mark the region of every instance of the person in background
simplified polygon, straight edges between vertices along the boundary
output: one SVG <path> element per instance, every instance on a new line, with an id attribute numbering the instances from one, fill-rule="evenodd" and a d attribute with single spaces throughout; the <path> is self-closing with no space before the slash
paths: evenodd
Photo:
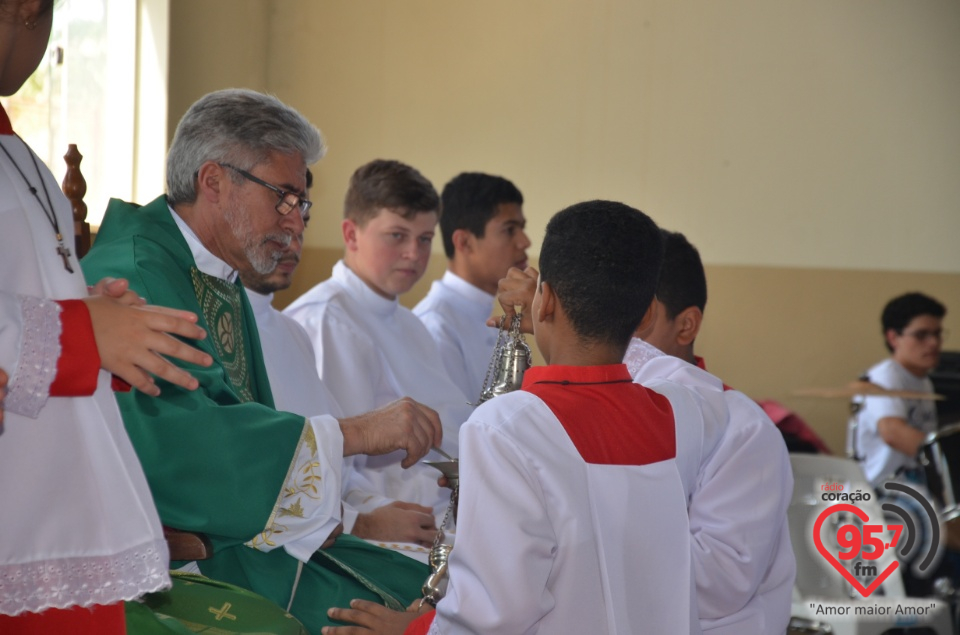
<path id="1" fill-rule="evenodd" d="M 936 405 L 932 399 L 907 399 L 899 397 L 867 396 L 853 398 L 861 406 L 856 414 L 856 430 L 854 450 L 868 480 L 878 490 L 878 500 L 908 506 L 920 520 L 927 515 L 911 497 L 899 496 L 883 487 L 885 482 L 898 481 L 917 486 L 926 491 L 926 476 L 917 459 L 928 435 L 938 430 Z M 943 321 L 947 308 L 936 299 L 918 292 L 910 292 L 891 299 L 881 313 L 881 330 L 889 356 L 869 369 L 862 378 L 885 389 L 921 393 L 934 393 L 929 374 L 938 365 L 944 337 Z M 933 581 L 942 576 L 950 577 L 955 585 L 960 584 L 960 554 L 948 548 L 943 553 L 943 559 L 923 573 L 916 566 L 921 550 L 914 551 L 908 565 L 901 568 L 905 590 L 908 596 L 925 597 L 933 593 Z M 923 545 L 932 538 L 932 532 L 927 523 L 920 522 L 920 541 Z"/>
<path id="2" fill-rule="evenodd" d="M 511 267 L 526 268 L 530 241 L 524 231 L 526 223 L 522 210 L 523 196 L 513 183 L 503 177 L 465 171 L 447 183 L 441 195 L 442 207 L 440 226 L 448 267 L 441 280 L 433 281 L 429 293 L 412 311 L 425 325 L 440 349 L 440 356 L 451 378 L 466 396 L 475 401 L 481 391 L 497 339 L 497 331 L 485 325 L 491 313 L 498 283 Z"/>
<path id="3" fill-rule="evenodd" d="M 938 364 L 944 336 L 943 324 L 946 308 L 934 298 L 915 292 L 898 296 L 887 303 L 881 315 L 882 335 L 890 356 L 869 369 L 865 376 L 867 380 L 888 390 L 933 393 L 933 387 L 928 375 Z M 937 415 L 934 401 L 875 396 L 858 399 L 863 404 L 857 415 L 857 436 L 856 450 L 867 478 L 877 488 L 885 481 L 901 476 L 905 472 L 911 472 L 910 478 L 916 482 L 919 478 L 916 456 L 927 435 L 937 430 Z"/>

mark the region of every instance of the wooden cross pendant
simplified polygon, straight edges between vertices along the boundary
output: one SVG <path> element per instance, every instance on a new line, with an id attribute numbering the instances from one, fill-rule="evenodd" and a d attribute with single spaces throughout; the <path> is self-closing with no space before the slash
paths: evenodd
<path id="1" fill-rule="evenodd" d="M 73 273 L 74 271 L 70 263 L 69 258 L 71 255 L 71 251 L 64 244 L 61 239 L 57 248 L 57 253 L 62 257 L 65 269 L 70 273 Z"/>

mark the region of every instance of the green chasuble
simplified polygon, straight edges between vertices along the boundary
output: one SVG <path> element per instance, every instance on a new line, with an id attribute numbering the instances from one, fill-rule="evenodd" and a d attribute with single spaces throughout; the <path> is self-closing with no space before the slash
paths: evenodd
<path id="1" fill-rule="evenodd" d="M 330 549 L 317 552 L 305 565 L 279 548 L 266 551 L 270 536 L 281 530 L 272 524 L 287 494 L 281 491 L 295 458 L 304 446 L 317 441 L 302 416 L 275 410 L 254 317 L 242 286 L 201 273 L 162 196 L 142 207 L 112 199 L 91 252 L 81 261 L 84 274 L 92 284 L 104 277 L 124 278 L 148 303 L 196 312 L 208 338 L 188 342 L 212 356 L 214 365 L 206 369 L 172 360 L 198 378 L 201 387 L 190 392 L 158 379 L 162 394 L 156 399 L 134 390 L 116 394 L 124 422 L 142 464 L 164 525 L 207 534 L 214 544 L 214 558 L 198 563 L 204 575 L 253 590 L 290 610 L 313 634 L 330 622 L 324 613 L 329 606 L 346 606 L 353 597 L 369 599 L 393 606 L 405 606 L 420 596 L 420 586 L 429 574 L 426 565 L 345 535 Z M 339 491 L 324 493 L 339 498 Z"/>

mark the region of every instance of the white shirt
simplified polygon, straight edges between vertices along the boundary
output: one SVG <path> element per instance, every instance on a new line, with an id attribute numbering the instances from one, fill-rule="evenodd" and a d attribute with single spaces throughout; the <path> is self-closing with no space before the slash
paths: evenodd
<path id="1" fill-rule="evenodd" d="M 498 330 L 485 325 L 492 312 L 494 296 L 476 287 L 448 270 L 441 279 L 433 282 L 429 292 L 412 311 L 422 321 L 437 344 L 441 358 L 452 380 L 471 401 L 476 402 L 479 397 L 493 354 L 497 338 Z"/>
<path id="2" fill-rule="evenodd" d="M 863 458 L 861 462 L 865 475 L 874 487 L 880 487 L 882 483 L 893 478 L 901 468 L 917 468 L 916 460 L 889 446 L 879 435 L 877 425 L 880 419 L 891 417 L 903 419 L 913 428 L 929 433 L 937 431 L 937 418 L 935 402 L 931 400 L 912 400 L 890 397 L 873 396 L 853 399 L 863 405 L 857 416 L 857 441 L 856 452 Z M 869 381 L 887 389 L 930 393 L 934 392 L 932 383 L 928 377 L 918 378 L 890 357 L 870 368 L 867 375 Z"/>
<path id="3" fill-rule="evenodd" d="M 316 353 L 318 373 L 347 416 L 359 415 L 407 396 L 437 411 L 443 426 L 443 447 L 452 456 L 458 455 L 457 439 L 460 426 L 472 410 L 463 394 L 449 379 L 434 342 L 421 322 L 395 299 L 389 300 L 375 293 L 341 261 L 334 266 L 332 277 L 305 293 L 284 311 L 306 329 Z M 449 490 L 437 487 L 438 471 L 419 464 L 404 471 L 399 464 L 405 453 L 397 451 L 386 455 L 352 457 L 346 500 L 363 513 L 395 500 L 412 502 L 432 507 L 438 515 L 443 513 L 449 500 Z"/>
<path id="4" fill-rule="evenodd" d="M 584 458 L 553 410 L 539 397 L 523 390 L 495 397 L 478 408 L 461 430 L 459 529 L 449 560 L 449 587 L 439 605 L 429 633 L 457 634 L 612 633 L 627 635 L 699 633 L 690 567 L 689 530 L 679 473 L 673 459 L 643 465 L 594 463 Z M 675 413 L 695 411 L 687 391 L 664 382 L 662 387 Z"/>
<path id="5" fill-rule="evenodd" d="M 5 153 L 0 153 L 0 311 L 0 365 L 10 376 L 0 448 L 0 587 L 0 614 L 12 615 L 27 611 L 114 603 L 169 586 L 169 555 L 153 500 L 140 464 L 124 428 L 112 390 L 109 372 L 100 370 L 95 394 L 85 397 L 49 397 L 49 391 L 60 355 L 60 308 L 52 301 L 87 297 L 86 284 L 76 257 L 69 258 L 74 274 L 65 271 L 52 225 Z M 43 178 L 67 248 L 74 249 L 74 226 L 70 207 L 48 169 L 37 159 L 42 176 L 37 174 L 30 151 L 13 135 L 0 135 L 0 141 L 47 204 L 39 178 Z"/>
<path id="6" fill-rule="evenodd" d="M 643 384 L 664 379 L 690 387 L 710 401 L 721 395 L 727 406 L 728 422 L 714 452 L 701 461 L 693 488 L 688 487 L 692 556 L 696 577 L 700 624 L 705 634 L 784 633 L 789 622 L 796 564 L 790 540 L 786 514 L 793 491 L 792 471 L 782 435 L 761 409 L 745 395 L 735 390 L 724 390 L 720 379 L 684 361 L 666 354 L 634 337 L 624 359 L 636 381 Z"/>
<path id="7" fill-rule="evenodd" d="M 332 415 L 333 411 L 317 392 L 317 403 L 301 401 L 302 397 L 295 396 L 297 388 L 310 386 L 305 382 L 294 387 L 280 385 L 280 392 L 297 406 L 309 406 L 304 414 L 294 409 L 286 410 L 305 417 L 305 425 L 311 429 L 316 444 L 301 442 L 291 462 L 293 467 L 310 463 L 324 488 L 315 497 L 303 496 L 296 498 L 303 509 L 303 516 L 285 515 L 283 519 L 283 531 L 271 532 L 270 539 L 256 542 L 256 548 L 266 552 L 280 546 L 290 555 L 306 563 L 341 522 L 341 474 L 343 467 L 343 439 L 338 420 Z M 203 273 L 234 282 L 238 274 L 227 263 L 210 252 L 200 241 L 193 231 L 173 209 L 169 210 L 187 243 L 198 269 Z M 274 346 L 261 347 L 268 376 L 272 385 L 275 374 L 284 364 L 295 363 L 297 356 L 285 361 L 284 354 L 288 347 L 298 347 L 295 332 L 281 321 L 268 320 L 281 340 Z M 283 492 L 301 489 L 297 480 L 301 478 L 299 471 L 291 468 L 278 496 L 278 507 L 283 497 Z M 254 294 L 246 292 L 257 318 Z M 263 295 L 258 307 L 263 310 Z M 261 322 L 257 319 L 259 332 Z M 310 458 L 315 451 L 318 456 Z"/>
<path id="8" fill-rule="evenodd" d="M 319 378 L 316 371 L 315 357 L 309 337 L 299 324 L 272 306 L 273 294 L 264 295 L 246 288 L 247 294 L 256 319 L 264 361 L 276 409 L 294 413 L 307 417 L 312 414 L 323 413 L 339 419 L 342 415 L 341 409 Z M 351 506 L 344 506 L 342 522 L 346 533 L 351 533 L 358 513 Z M 338 443 L 342 448 L 342 435 L 337 431 Z"/>

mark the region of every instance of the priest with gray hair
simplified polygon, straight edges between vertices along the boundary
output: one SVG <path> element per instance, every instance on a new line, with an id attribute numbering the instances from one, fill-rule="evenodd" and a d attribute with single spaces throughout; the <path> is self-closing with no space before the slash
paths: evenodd
<path id="1" fill-rule="evenodd" d="M 207 370 L 189 366 L 201 386 L 193 393 L 165 383 L 157 400 L 135 390 L 117 395 L 124 423 L 142 463 L 164 524 L 209 535 L 214 545 L 214 557 L 198 563 L 206 576 L 249 588 L 288 609 L 313 632 L 330 623 L 325 608 L 359 596 L 395 607 L 405 606 L 417 597 L 428 570 L 423 564 L 349 536 L 337 537 L 341 529 L 340 474 L 344 456 L 406 451 L 404 466 L 414 465 L 432 446 L 440 445 L 442 433 L 437 413 L 409 399 L 400 399 L 368 414 L 338 419 L 321 411 L 306 417 L 276 410 L 249 301 L 238 277 L 238 271 L 272 272 L 292 240 L 299 240 L 311 203 L 306 194 L 306 168 L 321 158 L 325 149 L 320 133 L 303 115 L 274 97 L 249 90 L 229 89 L 208 94 L 192 105 L 179 124 L 167 159 L 167 194 L 143 206 L 111 200 L 95 245 L 82 264 L 88 280 L 108 276 L 128 278 L 131 288 L 150 302 L 194 311 L 211 337 L 193 344 L 213 357 L 214 364 Z"/>

